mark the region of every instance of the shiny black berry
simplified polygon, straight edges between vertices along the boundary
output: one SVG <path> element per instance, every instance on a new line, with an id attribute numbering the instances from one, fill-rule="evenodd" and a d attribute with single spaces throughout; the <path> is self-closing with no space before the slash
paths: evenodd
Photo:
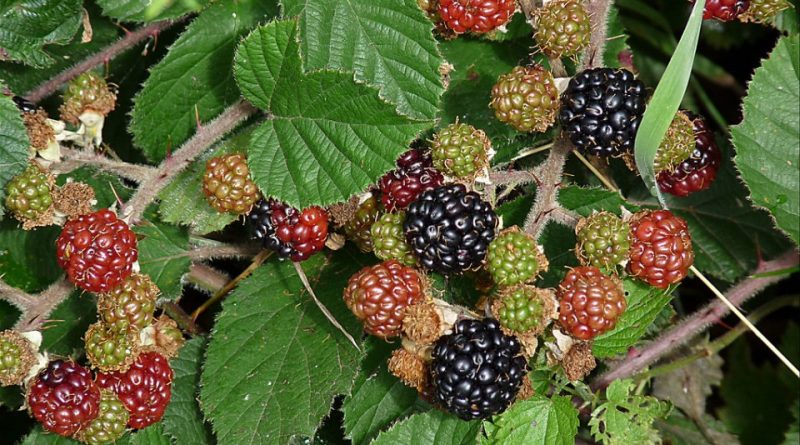
<path id="1" fill-rule="evenodd" d="M 571 79 L 566 90 L 562 95 L 559 121 L 577 148 L 588 154 L 602 156 L 616 156 L 632 151 L 637 131 L 646 106 L 647 93 L 645 85 L 640 81 L 636 80 L 631 72 L 624 69 L 596 68 L 581 72 Z"/>
<path id="2" fill-rule="evenodd" d="M 434 401 L 448 411 L 465 420 L 488 417 L 503 411 L 513 402 L 519 391 L 523 378 L 527 372 L 526 360 L 521 356 L 521 345 L 517 338 L 502 333 L 498 320 L 491 318 L 480 320 L 465 319 L 457 323 L 452 334 L 442 336 L 434 345 L 430 367 L 432 388 Z"/>
<path id="3" fill-rule="evenodd" d="M 495 238 L 498 219 L 490 204 L 482 200 L 476 192 L 467 192 L 463 184 L 451 184 L 425 192 L 408 207 L 403 227 L 407 241 L 420 264 L 426 268 L 445 274 L 461 272 L 479 267 L 483 261 L 491 241 Z"/>
<path id="4" fill-rule="evenodd" d="M 24 98 L 25 97 L 15 95 L 12 99 L 16 105 L 19 110 L 24 113 L 31 113 L 37 111 L 37 106 L 32 102 Z"/>

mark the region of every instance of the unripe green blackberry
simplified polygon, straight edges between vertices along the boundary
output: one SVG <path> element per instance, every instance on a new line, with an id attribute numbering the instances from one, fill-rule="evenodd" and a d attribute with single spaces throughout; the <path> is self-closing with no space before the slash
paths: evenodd
<path id="1" fill-rule="evenodd" d="M 75 125 L 79 124 L 79 117 L 85 111 L 90 110 L 96 112 L 104 117 L 115 108 L 116 102 L 116 95 L 109 88 L 105 80 L 99 75 L 91 71 L 87 71 L 76 78 L 69 83 L 66 90 L 63 95 L 63 103 L 59 110 L 61 115 L 62 120 Z"/>
<path id="2" fill-rule="evenodd" d="M 103 445 L 113 443 L 124 435 L 129 418 L 129 414 L 123 403 L 113 391 L 106 389 L 101 389 L 101 396 L 99 404 L 99 412 L 96 418 L 93 420 L 75 436 L 78 440 L 89 445 Z"/>
<path id="3" fill-rule="evenodd" d="M 492 308 L 492 312 L 496 315 L 503 327 L 517 334 L 525 334 L 537 335 L 543 332 L 545 328 L 549 323 L 555 307 L 555 301 L 553 292 L 526 285 L 505 289 L 499 296 Z"/>
<path id="4" fill-rule="evenodd" d="M 85 335 L 85 347 L 87 358 L 93 367 L 103 372 L 109 372 L 116 371 L 125 372 L 136 359 L 140 351 L 139 331 L 135 329 L 128 329 L 119 333 L 100 321 L 90 326 Z"/>
<path id="5" fill-rule="evenodd" d="M 158 287 L 153 283 L 149 276 L 136 273 L 128 277 L 107 293 L 100 294 L 98 298 L 98 313 L 102 321 L 112 330 L 118 332 L 124 332 L 131 328 L 138 329 L 144 328 L 153 322 L 153 316 L 159 291 Z"/>
<path id="6" fill-rule="evenodd" d="M 53 177 L 44 172 L 38 165 L 31 163 L 23 172 L 11 179 L 7 186 L 6 207 L 21 221 L 30 221 L 38 219 L 52 206 L 53 202 L 51 191 L 54 181 Z"/>
<path id="7" fill-rule="evenodd" d="M 539 272 L 547 269 L 547 261 L 539 250 L 533 237 L 521 231 L 515 226 L 501 232 L 497 238 L 490 243 L 486 259 L 487 268 L 496 284 L 503 286 L 512 286 L 534 280 Z"/>
<path id="8" fill-rule="evenodd" d="M 207 161 L 206 168 L 203 178 L 203 191 L 209 204 L 216 210 L 221 213 L 248 214 L 260 195 L 257 187 L 250 178 L 250 172 L 246 157 L 238 153 L 233 153 L 211 158 Z"/>
<path id="9" fill-rule="evenodd" d="M 447 126 L 434 135 L 432 143 L 432 156 L 433 166 L 442 173 L 458 178 L 473 178 L 488 166 L 489 159 L 488 155 L 491 148 L 491 142 L 483 131 L 470 125 L 456 122 Z"/>
<path id="10" fill-rule="evenodd" d="M 589 14 L 581 0 L 553 0 L 536 10 L 535 17 L 536 31 L 534 36 L 540 49 L 549 57 L 555 58 L 576 56 L 587 47 L 590 41 L 591 27 Z"/>
<path id="11" fill-rule="evenodd" d="M 604 269 L 612 269 L 627 259 L 631 243 L 631 229 L 628 223 L 611 213 L 606 211 L 595 213 L 588 217 L 581 219 L 576 226 L 575 232 L 578 239 L 576 249 L 577 256 L 583 265 L 589 265 Z"/>
<path id="12" fill-rule="evenodd" d="M 20 385 L 28 374 L 36 362 L 35 353 L 32 343 L 16 331 L 10 330 L 0 332 L 0 386 Z"/>
<path id="13" fill-rule="evenodd" d="M 657 174 L 663 171 L 671 172 L 680 164 L 691 156 L 695 148 L 696 141 L 693 122 L 684 111 L 679 111 L 673 119 L 661 144 L 657 150 L 654 162 L 654 167 Z"/>
<path id="14" fill-rule="evenodd" d="M 497 82 L 492 89 L 490 106 L 494 109 L 496 118 L 522 132 L 545 132 L 555 121 L 559 105 L 559 93 L 552 74 L 541 66 L 537 65 L 530 67 L 517 66 L 509 73 L 500 76 Z"/>
<path id="15" fill-rule="evenodd" d="M 751 0 L 749 8 L 742 14 L 738 17 L 741 22 L 751 22 L 765 24 L 771 23 L 781 12 L 792 7 L 792 4 L 787 0 Z"/>
<path id="16" fill-rule="evenodd" d="M 394 259 L 407 266 L 415 266 L 417 261 L 406 241 L 403 226 L 405 218 L 405 212 L 399 211 L 382 215 L 371 227 L 371 234 L 374 254 L 382 260 L 390 260 Z"/>
<path id="17" fill-rule="evenodd" d="M 373 195 L 359 205 L 355 212 L 344 225 L 343 229 L 347 238 L 355 243 L 362 252 L 372 252 L 373 246 L 371 232 L 371 227 L 380 216 L 381 212 L 378 199 Z"/>

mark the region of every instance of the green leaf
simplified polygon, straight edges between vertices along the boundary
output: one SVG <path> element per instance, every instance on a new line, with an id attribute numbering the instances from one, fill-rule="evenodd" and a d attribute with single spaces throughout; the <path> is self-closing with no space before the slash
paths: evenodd
<path id="1" fill-rule="evenodd" d="M 172 1 L 170 6 L 164 9 L 155 15 L 149 14 L 148 9 L 154 0 L 97 0 L 97 4 L 103 9 L 103 14 L 109 17 L 122 21 L 146 22 L 160 20 L 176 18 L 193 12 L 197 12 L 208 4 L 211 0 L 192 0 L 191 2 L 182 0 Z"/>
<path id="2" fill-rule="evenodd" d="M 34 293 L 42 290 L 55 281 L 63 273 L 56 261 L 55 246 L 55 241 L 60 233 L 60 228 L 56 226 L 43 227 L 30 231 L 23 231 L 18 222 L 12 218 L 8 218 L 0 222 L 0 275 L 6 283 L 30 293 Z"/>
<path id="3" fill-rule="evenodd" d="M 381 99 L 396 105 L 399 113 L 415 119 L 432 121 L 436 116 L 440 98 L 444 90 L 439 68 L 443 61 L 432 33 L 432 24 L 414 0 L 403 0 L 388 2 L 377 2 L 373 0 L 349 0 L 337 2 L 326 0 L 282 0 L 285 15 L 300 15 L 301 52 L 306 70 L 311 71 L 321 69 L 352 71 L 356 81 L 379 87 Z"/>
<path id="4" fill-rule="evenodd" d="M 636 386 L 631 379 L 615 380 L 606 390 L 607 401 L 595 409 L 588 424 L 592 435 L 595 439 L 609 445 L 625 445 L 630 444 L 645 445 L 661 443 L 658 433 L 652 426 L 655 419 L 667 416 L 671 408 L 670 404 L 652 397 L 633 394 Z"/>
<path id="5" fill-rule="evenodd" d="M 701 28 L 703 11 L 705 0 L 699 0 L 695 3 L 683 34 L 657 87 L 646 109 L 637 134 L 635 144 L 635 158 L 637 167 L 644 182 L 652 194 L 662 199 L 655 180 L 654 161 L 657 150 L 666 133 L 669 126 L 679 107 L 682 100 L 692 73 L 692 68 Z"/>
<path id="6" fill-rule="evenodd" d="M 234 71 L 241 90 L 248 100 L 272 114 L 254 133 L 248 155 L 252 178 L 266 195 L 273 196 L 294 206 L 323 205 L 345 200 L 366 188 L 394 166 L 394 161 L 420 132 L 430 125 L 426 122 L 414 122 L 396 114 L 395 109 L 380 99 L 376 90 L 353 82 L 350 76 L 341 72 L 319 71 L 304 74 L 301 64 L 296 21 L 282 20 L 260 27 L 244 40 L 237 51 Z"/>
<path id="7" fill-rule="evenodd" d="M 162 223 L 154 216 L 152 211 L 147 211 L 147 219 L 133 229 L 140 239 L 138 244 L 139 250 L 139 263 L 143 274 L 148 274 L 161 291 L 160 299 L 174 301 L 180 298 L 182 291 L 182 276 L 188 272 L 191 261 L 188 255 L 189 245 L 189 235 L 187 229 Z"/>
<path id="8" fill-rule="evenodd" d="M 655 425 L 660 432 L 665 442 L 674 445 L 706 445 L 713 444 L 736 445 L 740 444 L 738 438 L 727 431 L 724 424 L 706 413 L 701 420 L 704 429 L 701 431 L 696 423 L 688 418 L 677 410 L 673 410 L 665 420 L 656 420 Z"/>
<path id="9" fill-rule="evenodd" d="M 386 365 L 393 348 L 389 347 L 388 343 L 382 342 L 386 346 L 370 349 L 362 365 L 362 369 L 349 397 L 345 398 L 342 408 L 344 415 L 344 429 L 347 436 L 354 443 L 366 443 L 379 432 L 389 426 L 392 422 L 413 412 L 414 407 L 418 399 L 416 390 L 408 387 L 396 377 L 388 372 Z M 370 366 L 371 362 L 376 362 L 377 366 Z"/>
<path id="10" fill-rule="evenodd" d="M 612 6 L 609 10 L 607 20 L 607 42 L 605 46 L 603 57 L 604 65 L 608 67 L 617 68 L 623 68 L 625 67 L 620 58 L 624 52 L 631 52 L 627 42 L 628 36 L 622 23 L 619 16 L 619 12 L 617 7 Z"/>
<path id="11" fill-rule="evenodd" d="M 34 428 L 23 440 L 20 445 L 80 445 L 81 442 L 52 433 L 44 431 L 41 426 L 37 424 Z"/>
<path id="12" fill-rule="evenodd" d="M 67 174 L 61 175 L 57 178 L 57 185 L 62 186 L 66 183 L 68 179 L 78 182 L 84 183 L 92 187 L 95 192 L 95 199 L 97 200 L 96 209 L 111 207 L 118 203 L 117 197 L 124 202 L 128 200 L 132 195 L 134 191 L 131 187 L 124 185 L 118 176 L 103 172 L 89 166 L 84 166 Z"/>
<path id="13" fill-rule="evenodd" d="M 5 195 L 6 183 L 25 168 L 28 158 L 29 141 L 21 114 L 13 101 L 10 97 L 0 94 L 0 205 L 0 219 L 5 213 Z M 0 91 L 5 87 L 0 83 Z"/>
<path id="14" fill-rule="evenodd" d="M 241 445 L 262 444 L 285 444 L 292 435 L 312 436 L 322 418 L 328 413 L 330 404 L 335 394 L 349 393 L 361 356 L 353 346 L 324 316 L 305 291 L 291 263 L 274 260 L 259 268 L 226 299 L 213 331 L 202 376 L 201 400 L 205 415 L 211 421 L 219 442 Z M 303 263 L 303 267 L 319 298 L 339 321 L 352 333 L 360 332 L 361 327 L 342 302 L 341 293 L 349 277 L 361 265 L 357 258 L 349 257 L 349 249 L 336 253 L 330 266 L 323 268 L 324 258 L 318 255 Z"/>
<path id="15" fill-rule="evenodd" d="M 557 396 L 550 398 L 540 395 L 536 395 L 530 399 L 517 402 L 507 411 L 495 419 L 495 428 L 489 439 L 489 443 L 500 445 L 574 445 L 579 423 L 578 418 L 578 412 L 569 397 Z"/>
<path id="16" fill-rule="evenodd" d="M 66 299 L 47 317 L 46 328 L 42 330 L 43 339 L 41 348 L 52 355 L 78 357 L 84 346 L 83 337 L 90 324 L 96 321 L 96 304 L 91 294 L 81 292 L 76 290 Z"/>
<path id="17" fill-rule="evenodd" d="M 132 433 L 126 438 L 124 438 L 118 442 L 126 443 L 129 445 L 173 445 L 168 436 L 164 432 L 163 423 L 157 423 L 142 430 L 136 431 Z"/>
<path id="18" fill-rule="evenodd" d="M 165 433 L 171 437 L 175 444 L 209 445 L 215 443 L 210 428 L 205 422 L 198 403 L 200 376 L 206 342 L 203 337 L 195 337 L 185 343 L 177 357 L 172 359 L 170 363 L 174 373 L 174 378 L 172 386 L 172 397 L 163 417 L 163 428 Z"/>
<path id="19" fill-rule="evenodd" d="M 0 60 L 18 61 L 37 68 L 43 68 L 53 63 L 52 57 L 45 51 L 43 47 L 50 44 L 66 44 L 71 40 L 81 23 L 82 9 L 81 0 L 7 0 L 0 4 Z"/>
<path id="20" fill-rule="evenodd" d="M 160 201 L 159 212 L 162 220 L 169 223 L 189 226 L 192 233 L 201 235 L 220 230 L 232 222 L 240 219 L 238 215 L 227 213 L 220 213 L 210 206 L 204 194 L 198 192 L 202 187 L 203 176 L 205 172 L 206 163 L 210 158 L 230 153 L 243 153 L 247 150 L 254 127 L 251 126 L 217 145 L 214 149 L 207 151 L 196 160 L 184 171 L 179 174 L 159 195 Z"/>
<path id="21" fill-rule="evenodd" d="M 768 58 L 755 73 L 749 85 L 748 96 L 744 99 L 743 110 L 744 119 L 741 124 L 732 127 L 731 131 L 736 151 L 735 162 L 751 193 L 750 198 L 755 204 L 769 210 L 779 227 L 789 235 L 796 243 L 800 243 L 800 164 L 800 117 L 800 36 L 796 35 L 781 39 Z"/>
<path id="22" fill-rule="evenodd" d="M 166 57 L 151 70 L 151 74 L 136 98 L 130 129 L 134 137 L 134 141 L 151 161 L 161 161 L 171 149 L 177 148 L 196 131 L 196 112 L 201 122 L 208 122 L 241 97 L 230 69 L 236 46 L 242 35 L 253 26 L 277 13 L 277 7 L 273 1 L 248 0 L 218 2 L 199 15 L 172 46 Z"/>
<path id="23" fill-rule="evenodd" d="M 722 369 L 723 361 L 719 355 L 713 355 L 695 361 L 668 374 L 656 377 L 653 381 L 653 395 L 663 400 L 669 400 L 673 405 L 682 410 L 693 419 L 702 419 L 706 412 L 706 398 L 711 395 L 713 386 L 719 386 L 723 377 Z"/>
<path id="24" fill-rule="evenodd" d="M 614 329 L 597 337 L 593 343 L 592 350 L 595 356 L 599 358 L 611 357 L 626 352 L 630 346 L 639 341 L 662 310 L 672 300 L 669 292 L 649 286 L 641 282 L 626 278 L 623 283 L 628 304 L 627 308 L 618 321 Z"/>
<path id="25" fill-rule="evenodd" d="M 82 60 L 95 53 L 118 39 L 121 29 L 107 19 L 100 17 L 92 17 L 91 23 L 93 33 L 91 42 L 82 43 L 78 38 L 65 45 L 56 45 L 48 47 L 48 53 L 53 57 L 53 63 L 45 68 L 33 67 L 16 63 L 0 63 L 0 81 L 5 82 L 10 89 L 16 93 L 22 95 L 32 90 L 37 86 L 73 65 L 78 60 Z"/>
<path id="26" fill-rule="evenodd" d="M 476 443 L 476 438 L 480 431 L 480 421 L 463 421 L 450 414 L 435 410 L 431 410 L 424 413 L 417 414 L 397 423 L 390 429 L 381 433 L 370 445 L 414 445 L 418 444 L 433 445 L 472 445 Z"/>
<path id="27" fill-rule="evenodd" d="M 570 185 L 562 188 L 559 193 L 558 200 L 565 209 L 571 210 L 584 217 L 590 215 L 595 211 L 607 211 L 619 215 L 621 214 L 621 208 L 624 207 L 631 211 L 636 211 L 638 208 L 622 199 L 619 193 L 614 192 L 598 187 L 583 187 Z"/>
<path id="28" fill-rule="evenodd" d="M 800 441 L 800 400 L 796 400 L 791 406 L 791 410 L 793 418 L 794 419 L 790 425 L 789 429 L 786 431 L 782 445 L 797 445 Z"/>

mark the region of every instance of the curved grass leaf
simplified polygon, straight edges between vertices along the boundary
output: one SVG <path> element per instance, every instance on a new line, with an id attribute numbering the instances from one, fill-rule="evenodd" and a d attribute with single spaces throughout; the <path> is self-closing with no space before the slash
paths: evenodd
<path id="1" fill-rule="evenodd" d="M 705 0 L 697 0 L 694 6 L 682 36 L 644 114 L 635 142 L 635 158 L 637 167 L 642 178 L 649 190 L 663 202 L 655 180 L 654 161 L 657 150 L 667 131 L 672 120 L 679 108 L 691 76 L 693 63 L 700 33 Z"/>
<path id="2" fill-rule="evenodd" d="M 751 193 L 750 198 L 757 205 L 765 208 L 772 214 L 778 227 L 788 234 L 796 243 L 800 243 L 800 164 L 800 115 L 800 47 L 800 37 L 794 35 L 780 40 L 770 56 L 754 74 L 743 107 L 744 120 L 731 130 L 736 152 L 735 162 Z"/>
<path id="3" fill-rule="evenodd" d="M 429 126 L 428 122 L 413 121 L 396 113 L 395 108 L 381 100 L 376 89 L 354 83 L 349 74 L 330 71 L 304 73 L 300 59 L 297 23 L 293 20 L 282 20 L 260 27 L 244 40 L 237 51 L 235 62 L 235 75 L 244 96 L 255 105 L 270 112 L 271 116 L 253 134 L 248 154 L 252 177 L 265 195 L 276 197 L 294 206 L 324 205 L 344 200 L 366 188 L 394 166 L 394 161 L 417 135 Z"/>

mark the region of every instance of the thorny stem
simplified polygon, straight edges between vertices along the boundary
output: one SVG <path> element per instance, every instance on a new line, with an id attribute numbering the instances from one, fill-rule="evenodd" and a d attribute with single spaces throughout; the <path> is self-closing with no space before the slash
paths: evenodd
<path id="1" fill-rule="evenodd" d="M 230 277 L 226 274 L 217 270 L 212 267 L 202 263 L 192 263 L 189 268 L 189 271 L 185 278 L 186 281 L 205 293 L 212 294 L 216 293 L 226 285 L 230 281 Z"/>
<path id="2" fill-rule="evenodd" d="M 176 151 L 165 159 L 149 178 L 143 182 L 134 195 L 122 209 L 120 213 L 123 218 L 128 218 L 131 224 L 135 224 L 139 222 L 146 207 L 155 200 L 159 192 L 170 183 L 173 177 L 185 169 L 192 161 L 247 118 L 256 113 L 256 109 L 248 103 L 242 100 L 228 108 L 216 118 L 198 129 L 194 136 L 187 141 Z"/>
<path id="3" fill-rule="evenodd" d="M 195 322 L 179 305 L 174 302 L 168 302 L 162 305 L 162 308 L 165 313 L 176 322 L 179 328 L 183 331 L 191 335 L 197 335 L 202 333 L 204 331 Z"/>
<path id="4" fill-rule="evenodd" d="M 26 98 L 32 102 L 36 103 L 51 95 L 65 83 L 96 66 L 104 63 L 143 41 L 155 36 L 164 30 L 182 21 L 180 20 L 166 20 L 153 23 L 128 33 L 124 37 L 91 56 L 43 83 L 27 93 Z"/>
<path id="5" fill-rule="evenodd" d="M 46 322 L 49 315 L 63 300 L 75 290 L 74 286 L 64 278 L 61 278 L 39 294 L 31 296 L 29 301 L 22 310 L 22 314 L 15 327 L 18 331 L 23 332 L 37 330 Z M 0 297 L 5 297 L 5 295 L 0 295 Z"/>
<path id="6" fill-rule="evenodd" d="M 590 17 L 591 27 L 591 32 L 590 43 L 584 54 L 581 67 L 578 71 L 586 69 L 598 67 L 603 65 L 603 57 L 605 50 L 607 35 L 607 20 L 609 11 L 613 0 L 586 0 L 585 5 Z"/>
<path id="7" fill-rule="evenodd" d="M 23 311 L 33 304 L 34 297 L 21 290 L 11 286 L 0 279 L 0 299 L 4 300 Z"/>
<path id="8" fill-rule="evenodd" d="M 114 160 L 107 157 L 102 154 L 98 154 L 90 151 L 78 150 L 62 147 L 61 152 L 64 159 L 60 162 L 53 164 L 50 169 L 56 175 L 69 173 L 85 165 L 90 165 L 107 172 L 112 173 L 124 178 L 138 183 L 142 183 L 153 176 L 156 169 L 150 166 L 135 164 Z"/>
<path id="9" fill-rule="evenodd" d="M 599 377 L 592 385 L 593 390 L 602 389 L 615 380 L 629 377 L 639 372 L 649 365 L 655 362 L 678 346 L 684 344 L 707 327 L 716 322 L 729 313 L 730 309 L 722 300 L 715 300 L 680 323 L 641 349 L 633 351 L 621 362 Z M 774 276 L 759 278 L 755 278 L 751 276 L 733 287 L 726 292 L 726 297 L 733 305 L 740 305 L 767 287 L 782 280 L 786 276 Z M 790 251 L 773 260 L 764 262 L 757 268 L 756 273 L 763 273 L 778 270 L 797 265 L 799 260 L 797 251 Z"/>
<path id="10" fill-rule="evenodd" d="M 568 153 L 574 148 L 563 133 L 558 135 L 547 159 L 533 170 L 532 174 L 538 179 L 535 202 L 526 218 L 523 230 L 538 239 L 545 226 L 553 217 L 554 211 L 560 208 L 557 198 L 562 180 L 564 166 Z"/>
<path id="11" fill-rule="evenodd" d="M 223 258 L 240 258 L 253 257 L 261 252 L 261 247 L 253 243 L 246 244 L 224 244 L 217 246 L 206 246 L 196 247 L 189 251 L 189 257 L 194 261 Z"/>

